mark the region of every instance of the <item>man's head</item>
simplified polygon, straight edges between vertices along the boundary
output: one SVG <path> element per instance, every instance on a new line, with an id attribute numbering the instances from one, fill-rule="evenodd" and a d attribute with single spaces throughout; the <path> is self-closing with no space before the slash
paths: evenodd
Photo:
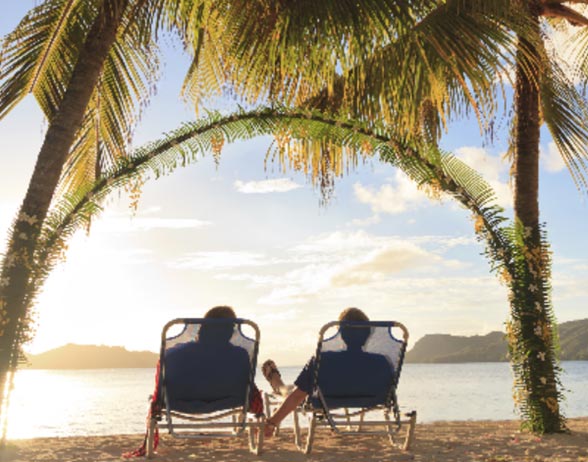
<path id="1" fill-rule="evenodd" d="M 369 327 L 353 326 L 353 324 L 358 323 L 368 322 L 369 320 L 368 316 L 360 309 L 353 307 L 349 307 L 342 311 L 339 316 L 339 322 L 352 324 L 352 326 L 347 326 L 343 325 L 340 330 L 342 339 L 348 347 L 350 349 L 361 349 L 367 341 L 371 333 L 371 329 Z"/>
<path id="2" fill-rule="evenodd" d="M 217 320 L 227 320 L 236 319 L 236 315 L 232 307 L 228 306 L 216 306 L 207 311 L 204 317 L 205 319 L 209 319 L 213 322 L 205 323 L 201 326 L 199 334 L 199 341 L 210 343 L 226 343 L 230 341 L 234 331 L 235 324 L 230 322 L 214 322 Z"/>
<path id="3" fill-rule="evenodd" d="M 204 318 L 208 319 L 210 318 L 221 319 L 235 319 L 236 315 L 232 307 L 228 306 L 216 306 L 207 311 Z"/>

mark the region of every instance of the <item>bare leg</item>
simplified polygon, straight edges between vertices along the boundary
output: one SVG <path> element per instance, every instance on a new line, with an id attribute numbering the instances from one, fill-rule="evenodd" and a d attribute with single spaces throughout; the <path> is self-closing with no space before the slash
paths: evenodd
<path id="1" fill-rule="evenodd" d="M 293 388 L 293 385 L 286 385 L 282 380 L 281 375 L 274 361 L 270 359 L 265 361 L 262 366 L 262 372 L 264 376 L 269 383 L 274 393 L 285 397 L 289 395 Z"/>

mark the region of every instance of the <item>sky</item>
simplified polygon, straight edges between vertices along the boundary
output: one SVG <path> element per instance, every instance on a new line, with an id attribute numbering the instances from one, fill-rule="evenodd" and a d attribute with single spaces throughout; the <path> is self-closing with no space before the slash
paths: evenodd
<path id="1" fill-rule="evenodd" d="M 397 169 L 374 159 L 336 182 L 335 198 L 326 206 L 320 206 L 320 195 L 303 175 L 263 166 L 270 139 L 262 138 L 225 146 L 218 167 L 210 154 L 194 164 L 145 185 L 136 214 L 131 211 L 126 194 L 112 194 L 102 215 L 95 220 L 89 234 L 80 231 L 71 241 L 66 261 L 54 269 L 35 305 L 36 336 L 25 350 L 36 354 L 67 343 L 121 345 L 130 350 L 158 350 L 162 326 L 172 318 L 202 316 L 212 305 L 232 305 L 240 316 L 255 321 L 261 329 L 260 360 L 270 357 L 285 365 L 302 364 L 314 351 L 319 328 L 348 306 L 361 307 L 372 319 L 401 321 L 411 333 L 409 348 L 425 334 L 483 335 L 503 328 L 509 313 L 505 287 L 499 283 L 482 254 L 484 246 L 476 240 L 469 213 L 451 200 L 431 201 Z M 553 253 L 553 301 L 558 322 L 587 318 L 588 293 L 588 251 L 585 244 L 588 226 L 586 193 L 578 192 L 547 133 L 542 132 L 540 194 L 542 220 L 546 222 Z M 8 228 L 23 197 L 47 126 L 33 98 L 28 97 L 0 122 L 0 241 L 6 242 Z M 475 120 L 454 122 L 443 137 L 442 146 L 482 173 L 496 190 L 499 202 L 512 215 L 508 162 L 504 160 L 508 127 L 501 127 L 492 145 L 482 139 Z M 163 45 L 163 70 L 157 93 L 136 129 L 133 147 L 154 139 L 197 116 L 179 97 L 181 82 L 189 62 L 178 46 Z M 0 36 L 11 30 L 34 1 L 0 0 Z M 210 102 L 211 106 L 230 112 L 237 104 L 225 99 Z"/>

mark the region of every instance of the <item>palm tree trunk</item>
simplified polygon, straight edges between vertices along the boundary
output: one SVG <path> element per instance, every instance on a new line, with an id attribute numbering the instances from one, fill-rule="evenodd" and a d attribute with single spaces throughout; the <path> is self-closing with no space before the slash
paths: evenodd
<path id="1" fill-rule="evenodd" d="M 551 311 L 549 290 L 550 272 L 550 258 L 541 232 L 538 201 L 539 185 L 540 101 L 539 88 L 542 52 L 540 38 L 538 5 L 532 1 L 524 1 L 534 29 L 527 38 L 519 37 L 519 48 L 517 59 L 515 97 L 514 170 L 514 210 L 518 249 L 515 280 L 512 287 L 511 302 L 511 320 L 509 324 L 509 345 L 513 370 L 515 377 L 515 400 L 522 415 L 524 425 L 534 432 L 541 433 L 559 432 L 565 429 L 565 421 L 560 412 L 559 371 L 554 346 L 554 337 L 555 320 Z"/>
<path id="2" fill-rule="evenodd" d="M 35 270 L 33 255 L 42 224 L 45 219 L 76 133 L 82 122 L 83 116 L 118 30 L 128 0 L 104 0 L 96 20 L 89 32 L 58 111 L 51 120 L 31 178 L 28 189 L 12 229 L 0 276 L 0 422 L 4 441 L 7 407 L 10 390 L 10 377 L 17 367 L 22 344 L 29 339 L 31 299 L 30 282 Z"/>

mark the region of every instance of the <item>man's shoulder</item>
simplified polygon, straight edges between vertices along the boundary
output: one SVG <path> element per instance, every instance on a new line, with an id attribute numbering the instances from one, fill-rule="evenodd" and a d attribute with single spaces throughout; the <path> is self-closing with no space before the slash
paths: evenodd
<path id="1" fill-rule="evenodd" d="M 197 342 L 191 341 L 188 342 L 180 343 L 173 346 L 166 350 L 165 353 L 166 356 L 184 353 L 185 352 L 191 352 L 196 351 L 200 349 Z"/>

